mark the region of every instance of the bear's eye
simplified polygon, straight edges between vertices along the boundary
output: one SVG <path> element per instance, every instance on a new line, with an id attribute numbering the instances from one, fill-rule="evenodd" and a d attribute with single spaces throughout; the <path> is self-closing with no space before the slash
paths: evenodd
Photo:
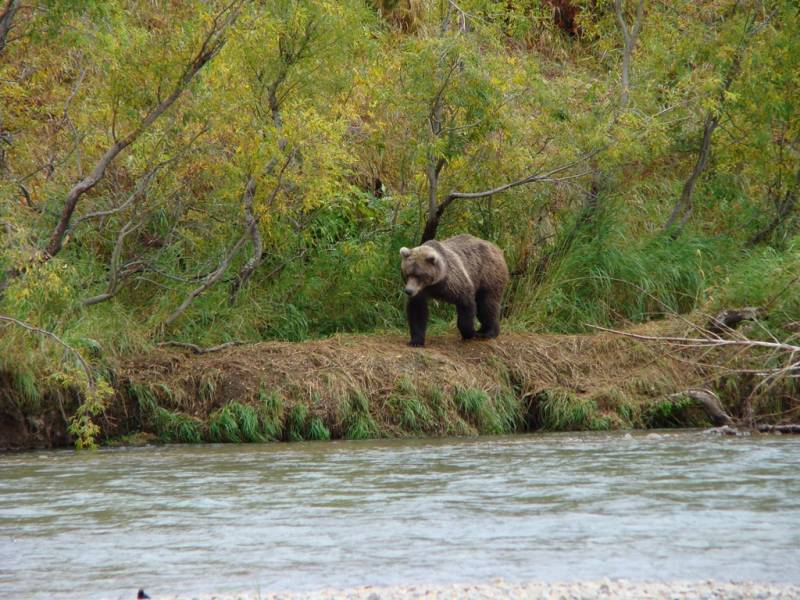
<path id="1" fill-rule="evenodd" d="M 426 261 L 430 264 L 436 264 L 436 257 L 435 255 L 431 255 L 426 258 Z"/>

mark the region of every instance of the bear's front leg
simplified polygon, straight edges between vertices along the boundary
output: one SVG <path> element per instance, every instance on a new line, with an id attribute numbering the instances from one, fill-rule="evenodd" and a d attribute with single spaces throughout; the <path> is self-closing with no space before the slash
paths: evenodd
<path id="1" fill-rule="evenodd" d="M 407 307 L 407 315 L 411 339 L 408 345 L 418 347 L 424 346 L 428 315 L 428 306 L 427 299 L 423 297 L 413 297 L 408 300 Z"/>
<path id="2" fill-rule="evenodd" d="M 476 314 L 476 306 L 474 301 L 469 303 L 456 304 L 457 312 L 457 326 L 464 340 L 468 340 L 475 337 L 474 321 Z"/>

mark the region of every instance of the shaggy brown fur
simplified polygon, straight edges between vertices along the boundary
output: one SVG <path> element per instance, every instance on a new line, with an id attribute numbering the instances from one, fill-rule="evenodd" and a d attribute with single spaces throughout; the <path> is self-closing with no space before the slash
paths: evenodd
<path id="1" fill-rule="evenodd" d="M 508 269 L 501 250 L 491 243 L 469 235 L 460 235 L 441 241 L 431 240 L 413 249 L 401 248 L 400 253 L 402 259 L 401 270 L 406 284 L 404 291 L 409 297 L 407 312 L 411 337 L 410 346 L 423 346 L 428 317 L 428 299 L 432 298 L 455 304 L 457 311 L 457 325 L 463 339 L 467 340 L 474 337 L 493 338 L 499 335 L 500 302 L 509 278 Z M 477 333 L 473 327 L 476 315 L 481 324 Z"/>

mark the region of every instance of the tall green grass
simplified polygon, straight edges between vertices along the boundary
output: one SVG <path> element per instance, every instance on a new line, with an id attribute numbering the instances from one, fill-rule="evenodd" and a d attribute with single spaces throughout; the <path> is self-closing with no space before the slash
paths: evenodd
<path id="1" fill-rule="evenodd" d="M 276 441 L 282 439 L 284 428 L 284 401 L 282 396 L 276 391 L 269 391 L 262 385 L 259 390 L 258 400 L 256 409 L 264 438 L 269 441 Z"/>
<path id="2" fill-rule="evenodd" d="M 344 429 L 344 438 L 354 440 L 375 438 L 380 436 L 380 431 L 374 419 L 370 413 L 369 400 L 364 392 L 359 390 L 354 390 L 350 394 L 342 403 L 340 407 L 341 417 Z"/>
<path id="3" fill-rule="evenodd" d="M 800 235 L 791 239 L 786 248 L 782 251 L 769 247 L 754 248 L 749 250 L 716 282 L 711 291 L 713 301 L 710 308 L 713 312 L 726 308 L 745 306 L 758 306 L 765 309 L 764 324 L 773 334 L 790 335 L 797 330 L 790 328 L 800 322 Z M 751 328 L 752 335 L 758 335 L 758 329 Z"/>
<path id="4" fill-rule="evenodd" d="M 485 391 L 473 388 L 461 388 L 457 387 L 454 391 L 454 401 L 460 413 L 467 419 L 473 423 L 479 433 L 490 434 L 507 434 L 516 431 L 522 422 L 522 414 L 521 405 L 511 392 L 502 392 L 492 398 Z"/>
<path id="5" fill-rule="evenodd" d="M 602 212 L 591 228 L 585 227 L 572 237 L 557 242 L 547 271 L 543 273 L 531 271 L 516 285 L 512 301 L 511 317 L 517 327 L 565 333 L 587 331 L 587 324 L 611 325 L 623 321 L 642 321 L 669 313 L 686 313 L 704 302 L 707 273 L 714 258 L 718 259 L 723 247 L 689 235 L 674 240 L 662 235 L 638 238 L 615 220 L 615 211 Z"/>
<path id="6" fill-rule="evenodd" d="M 595 399 L 579 397 L 566 390 L 556 389 L 548 389 L 539 393 L 535 399 L 535 407 L 536 413 L 533 418 L 534 422 L 543 429 L 555 431 L 586 430 L 607 430 L 611 428 L 611 422 L 608 416 L 601 413 Z"/>
<path id="7" fill-rule="evenodd" d="M 389 396 L 387 404 L 402 428 L 406 432 L 417 435 L 423 432 L 432 430 L 435 426 L 431 412 L 423 396 L 419 394 L 412 381 L 407 377 L 403 377 L 396 382 L 394 391 Z"/>

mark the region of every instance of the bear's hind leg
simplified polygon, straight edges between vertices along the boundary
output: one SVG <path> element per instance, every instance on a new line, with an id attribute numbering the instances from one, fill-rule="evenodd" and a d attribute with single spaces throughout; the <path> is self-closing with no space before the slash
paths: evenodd
<path id="1" fill-rule="evenodd" d="M 469 303 L 457 304 L 457 326 L 464 340 L 468 340 L 475 337 L 474 321 L 476 314 L 476 307 L 474 302 Z"/>
<path id="2" fill-rule="evenodd" d="M 476 299 L 478 320 L 480 321 L 481 325 L 476 335 L 480 338 L 494 338 L 498 336 L 500 331 L 499 323 L 500 309 L 500 297 L 485 290 L 480 290 L 477 295 Z"/>

